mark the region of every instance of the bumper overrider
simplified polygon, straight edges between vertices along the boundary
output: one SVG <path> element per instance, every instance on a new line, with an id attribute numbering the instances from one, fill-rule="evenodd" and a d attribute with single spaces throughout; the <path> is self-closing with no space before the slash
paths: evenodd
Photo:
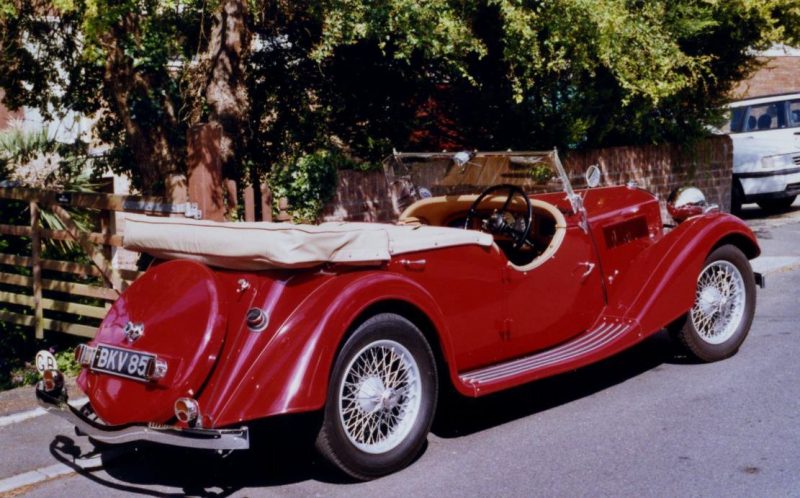
<path id="1" fill-rule="evenodd" d="M 42 381 L 36 387 L 37 402 L 48 412 L 61 417 L 73 424 L 80 435 L 85 435 L 99 442 L 107 444 L 120 444 L 143 441 L 182 447 L 225 451 L 230 450 L 241 450 L 249 448 L 249 432 L 247 427 L 220 429 L 185 428 L 159 424 L 129 424 L 114 426 L 107 425 L 94 420 L 90 409 L 78 410 L 69 404 L 66 390 L 62 383 Z"/>

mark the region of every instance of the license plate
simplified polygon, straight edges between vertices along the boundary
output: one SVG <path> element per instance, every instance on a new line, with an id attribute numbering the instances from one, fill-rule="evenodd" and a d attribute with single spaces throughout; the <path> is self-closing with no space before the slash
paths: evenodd
<path id="1" fill-rule="evenodd" d="M 114 375 L 145 382 L 149 380 L 145 375 L 148 363 L 155 360 L 156 356 L 152 354 L 104 345 L 97 345 L 97 347 L 90 366 L 91 370 L 108 373 Z"/>

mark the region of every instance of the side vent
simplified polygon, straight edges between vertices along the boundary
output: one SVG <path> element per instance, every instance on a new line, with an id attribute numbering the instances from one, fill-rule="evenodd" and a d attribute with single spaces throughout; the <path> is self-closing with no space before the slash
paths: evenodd
<path id="1" fill-rule="evenodd" d="M 629 243 L 638 239 L 648 237 L 649 233 L 646 219 L 643 215 L 629 220 L 608 226 L 603 229 L 604 233 L 605 241 L 607 247 L 612 248 Z"/>

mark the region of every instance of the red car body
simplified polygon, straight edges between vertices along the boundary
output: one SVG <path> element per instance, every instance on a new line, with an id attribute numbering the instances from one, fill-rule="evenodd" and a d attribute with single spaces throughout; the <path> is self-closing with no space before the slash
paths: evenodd
<path id="1" fill-rule="evenodd" d="M 634 345 L 686 315 L 695 303 L 698 278 L 710 253 L 722 246 L 733 245 L 750 259 L 759 255 L 759 246 L 751 230 L 739 218 L 715 211 L 695 216 L 665 230 L 657 197 L 633 185 L 580 190 L 582 209 L 576 210 L 563 191 L 530 195 L 531 200 L 552 206 L 564 216 L 563 238 L 554 253 L 536 267 L 514 266 L 499 246 L 461 245 L 394 255 L 386 262 L 368 265 L 322 264 L 311 268 L 241 271 L 210 267 L 196 261 L 159 261 L 128 289 L 112 307 L 90 346 L 105 345 L 157 354 L 170 365 L 165 376 L 150 383 L 84 368 L 78 380 L 96 414 L 108 425 L 167 424 L 179 429 L 193 425 L 175 420 L 174 406 L 178 398 L 194 399 L 202 411 L 202 429 L 236 427 L 264 417 L 323 409 L 327 402 L 336 360 L 349 334 L 377 313 L 392 313 L 411 321 L 424 335 L 440 365 L 439 382 L 449 382 L 462 396 L 481 396 L 596 362 Z M 257 333 L 248 327 L 248 310 L 263 309 L 269 324 Z M 128 323 L 144 322 L 145 334 L 133 344 L 120 330 Z"/>

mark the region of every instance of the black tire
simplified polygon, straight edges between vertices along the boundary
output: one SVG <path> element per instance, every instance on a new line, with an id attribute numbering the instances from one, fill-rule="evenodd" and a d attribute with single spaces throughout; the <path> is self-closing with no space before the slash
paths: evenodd
<path id="1" fill-rule="evenodd" d="M 699 275 L 696 293 L 696 301 L 692 309 L 669 327 L 670 334 L 687 353 L 704 362 L 712 362 L 727 358 L 736 353 L 748 334 L 754 314 L 756 302 L 756 288 L 754 275 L 748 260 L 741 250 L 732 245 L 725 245 L 716 249 L 708 256 Z M 731 295 L 725 289 L 731 290 L 735 286 L 738 281 L 743 297 L 730 299 Z M 717 332 L 709 329 L 710 324 L 719 324 L 728 325 Z M 714 275 L 727 280 L 719 285 L 712 285 Z M 741 312 L 737 312 L 737 304 L 741 305 Z M 719 308 L 715 311 L 711 310 L 714 306 Z"/>
<path id="2" fill-rule="evenodd" d="M 758 201 L 758 205 L 764 210 L 770 212 L 780 212 L 788 210 L 796 199 L 796 196 L 792 196 L 783 198 L 775 199 L 767 199 Z"/>
<path id="3" fill-rule="evenodd" d="M 730 212 L 736 216 L 740 216 L 742 212 L 742 205 L 744 202 L 744 192 L 740 182 L 738 179 L 733 179 L 732 183 L 731 198 L 731 205 Z"/>
<path id="4" fill-rule="evenodd" d="M 373 479 L 399 470 L 411 463 L 423 449 L 436 409 L 438 382 L 436 365 L 432 350 L 425 337 L 415 325 L 401 316 L 385 313 L 372 317 L 359 326 L 344 344 L 335 362 L 330 381 L 322 425 L 316 441 L 317 450 L 331 463 L 352 477 L 361 480 Z M 366 375 L 370 362 L 381 367 L 386 364 L 394 366 L 382 369 L 389 375 Z M 354 428 L 364 427 L 366 419 L 371 422 L 382 421 L 371 430 L 360 432 Z M 414 379 L 414 365 L 418 382 L 412 383 L 399 381 L 404 377 Z M 409 391 L 418 394 L 419 402 L 412 401 L 417 396 L 407 396 Z M 347 416 L 352 425 L 346 427 Z M 378 439 L 370 444 L 370 436 Z"/>

